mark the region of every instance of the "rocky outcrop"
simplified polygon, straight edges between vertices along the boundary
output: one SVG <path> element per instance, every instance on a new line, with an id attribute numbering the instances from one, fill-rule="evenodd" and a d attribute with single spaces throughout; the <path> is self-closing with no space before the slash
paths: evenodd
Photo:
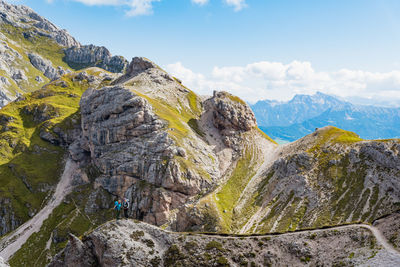
<path id="1" fill-rule="evenodd" d="M 32 29 L 24 38 L 29 38 L 33 36 L 44 36 L 49 38 L 55 41 L 60 45 L 66 47 L 77 46 L 81 45 L 65 30 L 60 29 L 52 23 L 47 20 L 36 13 L 28 7 L 9 4 L 2 0 L 0 2 L 0 24 L 5 23 L 11 25 L 15 27 L 26 29 Z"/>
<path id="2" fill-rule="evenodd" d="M 34 67 L 42 72 L 44 76 L 45 76 L 51 80 L 54 80 L 59 78 L 67 72 L 63 69 L 64 68 L 58 67 L 57 69 L 53 67 L 53 66 L 50 60 L 43 59 L 40 55 L 32 53 L 28 53 L 28 57 L 31 63 Z"/>
<path id="3" fill-rule="evenodd" d="M 225 145 L 238 151 L 242 144 L 241 134 L 252 129 L 257 127 L 256 120 L 254 114 L 248 105 L 238 97 L 234 96 L 227 92 L 220 92 L 214 91 L 213 97 L 208 100 L 206 105 L 212 109 L 214 126 L 218 129 L 223 139 Z"/>
<path id="4" fill-rule="evenodd" d="M 81 99 L 82 129 L 82 137 L 81 146 L 85 151 L 89 151 L 94 164 L 101 174 L 94 182 L 101 186 L 114 195 L 125 196 L 131 199 L 133 216 L 153 224 L 160 225 L 166 223 L 171 211 L 180 207 L 191 197 L 201 192 L 203 188 L 209 186 L 209 182 L 190 169 L 182 169 L 175 158 L 183 158 L 185 154 L 184 149 L 177 146 L 174 140 L 169 137 L 166 131 L 167 124 L 156 115 L 146 99 L 121 86 L 114 86 L 96 90 L 87 90 Z"/>
<path id="5" fill-rule="evenodd" d="M 68 246 L 52 260 L 48 267 L 79 266 L 89 266 L 94 263 L 99 266 L 257 266 L 274 266 L 278 265 L 293 266 L 309 266 L 342 265 L 347 266 L 367 264 L 378 250 L 387 255 L 386 261 L 382 259 L 381 264 L 400 263 L 398 255 L 391 255 L 377 243 L 371 232 L 359 226 L 351 226 L 340 228 L 272 236 L 242 237 L 211 236 L 194 234 L 190 235 L 166 232 L 153 226 L 128 220 L 118 222 L 110 222 L 97 229 L 80 240 L 75 237 L 71 237 Z"/>
<path id="6" fill-rule="evenodd" d="M 6 104 L 11 100 L 7 94 L 1 91 L 0 92 L 0 108 L 4 106 Z M 1 82 L 1 78 L 5 78 L 3 77 L 1 77 L 0 80 Z"/>
<path id="7" fill-rule="evenodd" d="M 0 83 L 0 107 L 16 99 L 20 94 L 33 91 L 41 88 L 44 83 L 57 78 L 66 73 L 64 69 L 58 65 L 63 56 L 61 53 L 63 47 L 80 46 L 80 44 L 64 30 L 59 29 L 53 24 L 37 14 L 28 7 L 9 4 L 4 1 L 0 1 L 0 66 L 2 77 Z"/>
<path id="8" fill-rule="evenodd" d="M 4 235 L 16 229 L 21 223 L 20 219 L 17 217 L 12 207 L 11 200 L 7 198 L 3 199 L 0 199 L 0 236 Z"/>
<path id="9" fill-rule="evenodd" d="M 79 69 L 85 68 L 89 66 L 94 66 L 99 67 L 111 72 L 118 73 L 124 72 L 129 63 L 126 59 L 121 56 L 112 56 L 107 48 L 91 45 L 86 45 L 84 46 L 76 46 L 66 49 L 65 50 L 65 55 L 64 59 L 72 68 Z"/>

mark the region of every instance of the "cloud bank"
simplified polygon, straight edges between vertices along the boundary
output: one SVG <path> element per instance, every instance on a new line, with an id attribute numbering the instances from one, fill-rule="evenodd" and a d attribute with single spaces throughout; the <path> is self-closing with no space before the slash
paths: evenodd
<path id="1" fill-rule="evenodd" d="M 361 100 L 358 102 L 381 104 L 382 105 L 400 106 L 400 71 L 382 72 L 372 72 L 344 69 L 332 72 L 319 72 L 314 69 L 310 62 L 304 62 L 296 61 L 286 64 L 278 62 L 261 61 L 242 66 L 234 66 L 214 67 L 209 75 L 194 72 L 186 67 L 180 62 L 167 65 L 165 69 L 180 79 L 190 88 L 201 94 L 211 95 L 213 90 L 223 90 L 228 91 L 250 102 L 255 102 L 262 99 L 274 99 L 283 101 L 291 99 L 296 94 L 313 94 L 318 91 L 352 100 Z"/>

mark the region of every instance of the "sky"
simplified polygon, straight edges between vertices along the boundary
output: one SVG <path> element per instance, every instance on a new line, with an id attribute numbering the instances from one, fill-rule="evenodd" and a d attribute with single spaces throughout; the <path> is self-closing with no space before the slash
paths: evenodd
<path id="1" fill-rule="evenodd" d="M 296 94 L 312 94 L 318 91 L 338 96 L 359 103 L 393 106 L 400 106 L 400 1 L 394 0 L 194 0 L 8 0 L 14 3 L 27 5 L 60 27 L 66 29 L 83 44 L 93 44 L 107 47 L 114 54 L 123 56 L 129 59 L 135 56 L 145 56 L 182 80 L 188 87 L 201 94 L 211 94 L 213 90 L 226 90 L 252 103 L 262 99 L 288 100 Z"/>

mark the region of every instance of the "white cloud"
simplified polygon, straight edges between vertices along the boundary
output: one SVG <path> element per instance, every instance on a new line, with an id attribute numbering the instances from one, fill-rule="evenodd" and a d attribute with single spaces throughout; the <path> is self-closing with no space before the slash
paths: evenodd
<path id="1" fill-rule="evenodd" d="M 364 71 L 343 69 L 332 72 L 319 72 L 314 69 L 310 62 L 306 62 L 294 61 L 288 64 L 276 62 L 261 61 L 242 66 L 214 67 L 208 76 L 198 73 L 196 73 L 185 67 L 180 62 L 168 65 L 166 69 L 174 75 L 179 78 L 189 87 L 201 94 L 211 95 L 213 90 L 223 90 L 228 91 L 250 102 L 254 102 L 258 100 L 265 99 L 287 100 L 291 98 L 296 94 L 312 94 L 318 91 L 338 96 L 349 99 L 375 99 L 381 103 L 395 104 L 400 106 L 400 71 L 382 72 L 370 72 Z"/>
<path id="2" fill-rule="evenodd" d="M 224 0 L 225 3 L 231 6 L 233 6 L 235 11 L 239 11 L 246 7 L 248 5 L 244 2 L 247 0 Z"/>
<path id="3" fill-rule="evenodd" d="M 68 0 L 82 3 L 86 5 L 93 6 L 97 5 L 112 6 L 123 6 L 129 8 L 126 12 L 127 16 L 131 16 L 148 15 L 153 13 L 153 3 L 161 1 L 162 0 Z M 247 6 L 244 0 L 222 0 L 227 4 L 233 7 L 235 11 L 239 11 Z M 191 0 L 191 2 L 197 5 L 202 6 L 208 3 L 210 0 Z M 44 0 L 49 3 L 52 3 L 56 0 Z"/>
<path id="4" fill-rule="evenodd" d="M 192 3 L 200 5 L 200 6 L 204 5 L 208 3 L 208 0 L 191 0 L 192 2 Z"/>
<path id="5" fill-rule="evenodd" d="M 127 16 L 131 16 L 148 15 L 153 13 L 153 3 L 161 1 L 162 0 L 69 0 L 72 1 L 78 2 L 91 6 L 101 5 L 106 6 L 123 6 L 127 8 L 126 12 Z M 54 2 L 54 0 L 45 0 L 50 3 Z"/>

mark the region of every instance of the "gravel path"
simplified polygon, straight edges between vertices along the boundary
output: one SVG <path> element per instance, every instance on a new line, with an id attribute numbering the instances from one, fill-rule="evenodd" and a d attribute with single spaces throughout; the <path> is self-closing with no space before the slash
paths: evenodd
<path id="1" fill-rule="evenodd" d="M 324 231 L 329 230 L 337 230 L 351 228 L 355 228 L 359 227 L 368 229 L 373 234 L 377 241 L 378 245 L 382 246 L 383 249 L 381 250 L 373 257 L 366 262 L 356 266 L 369 267 L 373 267 L 377 266 L 382 267 L 391 267 L 400 266 L 400 252 L 395 249 L 386 239 L 379 230 L 379 229 L 373 226 L 365 224 L 352 224 L 350 225 L 340 226 L 323 229 L 307 230 L 301 231 L 297 231 L 293 233 L 285 233 L 273 236 L 293 235 L 294 237 L 298 232 L 307 233 L 312 233 Z M 263 237 L 264 236 L 272 236 L 267 234 L 265 235 L 249 235 L 241 237 L 240 238 L 251 238 L 255 236 Z M 225 236 L 211 235 L 221 238 L 238 238 L 240 237 L 234 236 Z"/>
<path id="2" fill-rule="evenodd" d="M 53 209 L 59 205 L 63 199 L 71 190 L 71 177 L 73 173 L 77 167 L 76 163 L 69 159 L 68 159 L 66 163 L 64 171 L 59 182 L 57 186 L 54 194 L 52 198 L 43 209 L 39 212 L 30 220 L 26 222 L 12 233 L 3 238 L 0 242 L 0 257 L 7 261 L 11 258 L 14 253 L 19 250 L 32 234 L 39 231 L 43 223 L 48 217 L 52 213 Z"/>

